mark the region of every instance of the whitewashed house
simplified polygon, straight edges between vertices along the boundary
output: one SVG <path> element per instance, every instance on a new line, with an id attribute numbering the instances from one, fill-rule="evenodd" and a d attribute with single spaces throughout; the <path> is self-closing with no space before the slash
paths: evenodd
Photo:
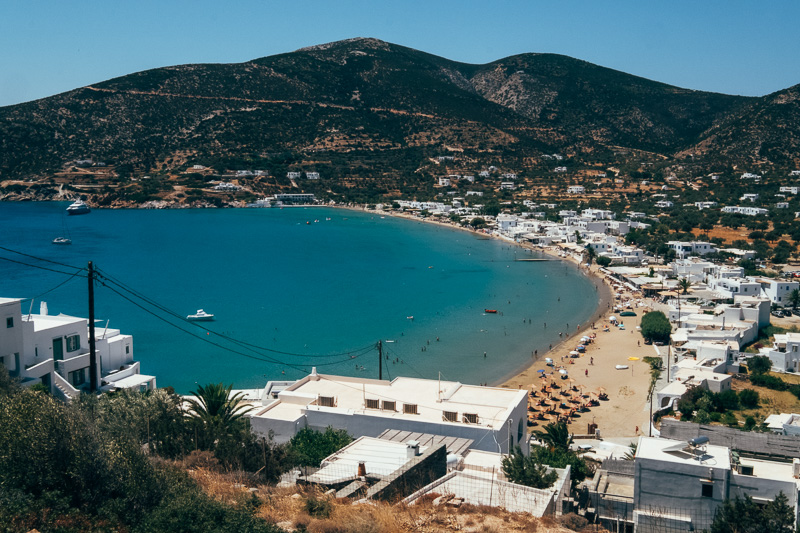
<path id="1" fill-rule="evenodd" d="M 77 397 L 81 391 L 89 388 L 90 374 L 90 356 L 88 348 L 88 319 L 59 314 L 49 315 L 46 303 L 42 302 L 39 314 L 21 314 L 21 299 L 0 298 L 0 320 L 5 321 L 5 328 L 0 328 L 0 364 L 4 365 L 11 375 L 20 379 L 23 386 L 29 386 L 40 383 L 49 389 L 55 396 L 65 400 Z M 156 385 L 156 377 L 141 375 L 139 363 L 133 360 L 133 343 L 131 335 L 122 335 L 118 329 L 95 327 L 98 384 L 102 390 L 133 388 L 140 390 L 153 390 Z"/>
<path id="2" fill-rule="evenodd" d="M 759 278 L 751 277 L 752 280 L 760 284 L 762 295 L 767 298 L 773 303 L 783 307 L 791 305 L 788 298 L 792 291 L 800 288 L 800 282 L 777 279 L 765 278 Z"/>
<path id="3" fill-rule="evenodd" d="M 320 178 L 320 174 L 317 172 L 306 172 L 306 178 L 310 180 L 319 180 Z"/>
<path id="4" fill-rule="evenodd" d="M 262 435 L 273 434 L 275 442 L 284 443 L 305 427 L 322 430 L 330 426 L 336 429 L 344 429 L 354 437 L 367 436 L 377 437 L 387 429 L 391 429 L 470 439 L 474 440 L 473 449 L 503 453 L 508 453 L 518 444 L 527 454 L 528 448 L 527 421 L 527 390 L 516 390 L 468 385 L 452 382 L 400 377 L 390 381 L 318 374 L 314 368 L 313 372 L 277 394 L 277 399 L 250 414 L 251 429 Z"/>
<path id="5" fill-rule="evenodd" d="M 741 206 L 725 206 L 720 210 L 725 213 L 730 213 L 741 214 L 749 216 L 759 216 L 768 214 L 768 210 L 764 208 Z"/>
<path id="6" fill-rule="evenodd" d="M 585 193 L 585 186 L 574 185 L 568 187 L 567 192 L 569 194 L 579 194 L 581 195 Z"/>

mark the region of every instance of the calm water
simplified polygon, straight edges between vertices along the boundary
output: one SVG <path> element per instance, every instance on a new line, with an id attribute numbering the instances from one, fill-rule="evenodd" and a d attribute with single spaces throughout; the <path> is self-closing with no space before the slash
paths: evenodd
<path id="1" fill-rule="evenodd" d="M 459 380 L 469 383 L 498 382 L 530 362 L 533 350 L 541 352 L 559 341 L 559 334 L 590 318 L 598 302 L 593 281 L 562 261 L 514 262 L 515 257 L 535 257 L 520 248 L 473 234 L 412 221 L 326 208 L 191 210 L 96 210 L 85 216 L 63 217 L 67 203 L 0 203 L 0 246 L 83 268 L 91 260 L 100 271 L 140 295 L 183 317 L 201 308 L 216 315 L 216 321 L 199 325 L 182 322 L 115 285 L 96 288 L 96 317 L 134 336 L 134 351 L 144 373 L 157 375 L 159 386 L 172 386 L 185 393 L 200 383 L 225 381 L 240 388 L 262 386 L 267 379 L 296 379 L 318 365 L 319 372 L 378 377 L 378 354 L 368 346 L 384 340 L 384 378 L 402 375 Z M 39 298 L 70 276 L 0 260 L 0 296 L 26 298 L 47 300 L 50 312 L 88 317 L 86 280 L 77 277 Z M 0 256 L 61 270 L 66 269 L 0 250 Z M 68 230 L 74 244 L 56 247 L 50 241 Z M 112 287 L 141 306 L 135 305 L 112 291 Z M 498 310 L 497 314 L 484 314 L 485 308 Z M 214 333 L 244 342 L 235 343 Z"/>

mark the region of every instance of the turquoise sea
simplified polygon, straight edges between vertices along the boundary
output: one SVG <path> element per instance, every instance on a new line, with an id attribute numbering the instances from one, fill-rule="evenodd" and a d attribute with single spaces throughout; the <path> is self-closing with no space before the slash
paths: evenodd
<path id="1" fill-rule="evenodd" d="M 84 216 L 64 217 L 65 203 L 0 203 L 0 247 L 82 268 L 91 260 L 108 281 L 96 287 L 96 313 L 100 333 L 106 324 L 134 336 L 134 353 L 144 373 L 156 375 L 158 384 L 188 393 L 197 383 L 224 382 L 239 388 L 263 386 L 268 379 L 297 379 L 316 366 L 323 373 L 378 377 L 377 340 L 384 340 L 383 379 L 401 375 L 458 380 L 468 383 L 497 383 L 531 362 L 532 354 L 559 342 L 559 332 L 573 331 L 594 313 L 599 299 L 592 279 L 560 260 L 537 262 L 514 261 L 537 256 L 518 247 L 480 235 L 434 225 L 354 211 L 325 208 L 168 210 L 95 210 Z M 0 257 L 59 271 L 54 272 L 0 259 L 0 297 L 35 298 L 34 313 L 44 298 L 51 312 L 88 317 L 87 280 L 65 274 L 74 270 L 0 249 Z M 169 315 L 168 310 L 182 317 L 201 308 L 216 315 L 216 322 L 190 324 Z M 61 247 L 50 242 L 68 230 L 74 244 Z"/>

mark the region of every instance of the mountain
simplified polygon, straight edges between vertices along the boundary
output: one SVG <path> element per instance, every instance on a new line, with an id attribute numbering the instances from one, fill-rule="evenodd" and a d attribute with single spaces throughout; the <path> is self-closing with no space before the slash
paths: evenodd
<path id="1" fill-rule="evenodd" d="M 798 86 L 761 98 L 740 97 L 678 88 L 555 54 L 522 54 L 483 65 L 464 64 L 379 40 L 358 38 L 321 45 L 238 64 L 205 64 L 174 66 L 143 71 L 32 102 L 0 108 L 0 179 L 49 176 L 70 170 L 74 160 L 90 158 L 113 165 L 114 175 L 122 178 L 149 173 L 169 174 L 199 162 L 217 169 L 266 168 L 275 176 L 289 168 L 323 169 L 339 192 L 369 185 L 384 190 L 420 187 L 425 161 L 440 154 L 456 153 L 478 165 L 497 164 L 521 169 L 545 153 L 559 152 L 604 162 L 618 150 L 649 151 L 667 158 L 692 154 L 744 163 L 786 159 L 798 145 Z"/>

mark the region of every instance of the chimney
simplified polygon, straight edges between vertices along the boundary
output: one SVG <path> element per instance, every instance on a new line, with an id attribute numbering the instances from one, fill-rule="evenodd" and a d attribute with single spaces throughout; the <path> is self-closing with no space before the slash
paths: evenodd
<path id="1" fill-rule="evenodd" d="M 366 469 L 365 462 L 363 461 L 359 461 L 358 465 L 357 476 L 360 477 L 365 477 L 366 475 Z"/>
<path id="2" fill-rule="evenodd" d="M 420 452 L 420 445 L 418 441 L 412 440 L 407 442 L 407 459 L 412 459 L 417 456 Z"/>
<path id="3" fill-rule="evenodd" d="M 793 465 L 793 477 L 797 479 L 798 478 L 800 478 L 800 459 L 794 457 L 792 467 Z"/>
<path id="4" fill-rule="evenodd" d="M 40 315 L 47 316 L 48 314 L 48 307 L 46 302 L 44 301 L 43 300 L 40 304 Z"/>
<path id="5" fill-rule="evenodd" d="M 317 372 L 317 368 L 316 367 L 312 367 L 311 377 L 317 378 L 316 377 L 318 376 Z"/>

